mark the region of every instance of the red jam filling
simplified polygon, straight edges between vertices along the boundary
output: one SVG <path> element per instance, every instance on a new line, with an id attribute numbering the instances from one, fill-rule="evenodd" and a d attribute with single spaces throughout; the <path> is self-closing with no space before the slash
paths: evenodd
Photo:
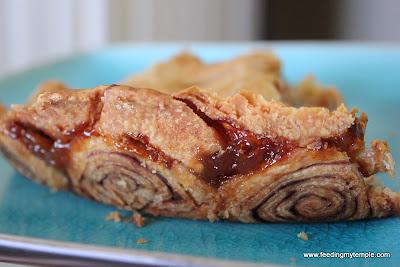
<path id="1" fill-rule="evenodd" d="M 241 174 L 248 174 L 266 168 L 280 160 L 290 153 L 294 147 L 293 143 L 281 138 L 272 139 L 267 137 L 260 136 L 255 134 L 250 131 L 238 129 L 225 122 L 220 121 L 221 124 L 225 130 L 223 134 L 226 144 L 225 148 L 222 152 L 218 152 L 210 155 L 206 155 L 201 158 L 204 168 L 201 176 L 211 185 L 218 187 L 233 176 Z"/>
<path id="2" fill-rule="evenodd" d="M 164 164 L 167 168 L 171 168 L 173 164 L 174 159 L 168 156 L 159 149 L 151 145 L 147 136 L 140 135 L 135 137 L 127 135 L 115 142 L 113 142 L 116 147 L 123 150 L 128 152 L 132 152 L 138 155 L 142 158 L 146 158 L 151 160 L 157 162 Z M 109 142 L 108 139 L 112 140 L 112 138 L 106 138 L 107 142 Z"/>
<path id="3" fill-rule="evenodd" d="M 28 150 L 51 165 L 53 165 L 61 169 L 65 169 L 69 161 L 69 157 L 70 143 L 63 143 L 59 140 L 55 140 L 50 137 L 42 132 L 37 130 L 22 126 L 21 124 L 14 122 L 8 125 L 8 135 L 13 139 L 18 140 L 24 144 Z"/>

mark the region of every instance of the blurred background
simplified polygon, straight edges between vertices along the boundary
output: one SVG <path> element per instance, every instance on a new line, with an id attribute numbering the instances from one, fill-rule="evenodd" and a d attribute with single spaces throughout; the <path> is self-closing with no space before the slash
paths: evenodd
<path id="1" fill-rule="evenodd" d="M 116 43 L 142 41 L 148 42 L 159 41 L 240 41 L 265 40 L 346 40 L 395 42 L 400 40 L 400 0 L 304 0 L 300 1 L 286 0 L 149 0 L 0 0 L 0 76 L 38 64 L 80 52 L 100 48 Z"/>

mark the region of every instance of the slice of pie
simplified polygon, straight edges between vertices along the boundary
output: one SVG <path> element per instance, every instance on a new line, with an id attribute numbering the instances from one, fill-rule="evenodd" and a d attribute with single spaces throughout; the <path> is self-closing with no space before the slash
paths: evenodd
<path id="1" fill-rule="evenodd" d="M 207 66 L 195 59 L 190 59 L 186 69 L 180 67 L 168 74 L 161 72 L 159 81 L 155 73 L 142 75 L 143 82 L 134 77 L 136 85 L 154 87 L 160 91 L 124 85 L 101 86 L 92 89 L 71 90 L 59 82 L 47 83 L 25 106 L 15 105 L 8 111 L 0 112 L 0 149 L 16 169 L 29 178 L 57 189 L 67 189 L 100 202 L 129 210 L 139 210 L 155 215 L 215 220 L 224 219 L 245 222 L 313 222 L 362 219 L 400 214 L 400 194 L 373 183 L 371 176 L 378 172 L 394 173 L 394 163 L 386 143 L 375 139 L 367 148 L 363 140 L 368 116 L 364 114 L 357 116 L 356 110 L 348 111 L 342 103 L 331 111 L 324 107 L 293 107 L 281 102 L 296 98 L 299 104 L 307 94 L 292 93 L 300 89 L 285 88 L 283 92 L 271 85 L 277 96 L 240 86 L 231 91 L 223 89 L 230 87 L 221 84 L 229 84 L 229 76 L 248 69 L 262 65 L 258 55 L 246 60 L 247 67 L 234 67 L 242 58 L 218 65 Z M 194 86 L 184 90 L 179 89 L 192 84 L 183 82 L 182 76 L 189 77 L 208 89 Z M 254 84 L 269 90 L 265 78 Z M 245 85 L 250 73 L 238 78 Z M 197 71 L 198 65 L 205 70 Z M 327 92 L 318 92 L 322 96 Z"/>

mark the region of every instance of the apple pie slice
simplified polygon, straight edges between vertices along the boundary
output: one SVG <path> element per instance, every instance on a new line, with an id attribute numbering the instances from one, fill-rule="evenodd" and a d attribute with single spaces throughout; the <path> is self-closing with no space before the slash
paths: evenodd
<path id="1" fill-rule="evenodd" d="M 138 210 L 155 215 L 215 220 L 224 219 L 245 222 L 314 222 L 362 219 L 400 214 L 400 194 L 383 187 L 371 184 L 369 177 L 378 172 L 394 173 L 394 163 L 386 143 L 378 140 L 373 141 L 369 147 L 365 147 L 364 136 L 367 120 L 366 115 L 357 116 L 356 111 L 349 111 L 342 105 L 331 111 L 323 107 L 292 107 L 275 100 L 266 100 L 264 96 L 250 91 L 234 92 L 220 96 L 217 91 L 195 87 L 182 91 L 175 89 L 167 93 L 153 90 L 119 85 L 104 86 L 82 90 L 71 90 L 58 83 L 49 83 L 25 105 L 15 105 L 7 112 L 0 112 L 0 149 L 16 169 L 29 178 L 57 189 L 66 189 L 100 202 L 129 210 Z"/>

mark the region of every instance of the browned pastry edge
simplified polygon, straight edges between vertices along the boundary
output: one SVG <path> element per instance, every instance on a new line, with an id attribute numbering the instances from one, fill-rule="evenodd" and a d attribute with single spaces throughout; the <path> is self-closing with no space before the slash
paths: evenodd
<path id="1" fill-rule="evenodd" d="M 312 107 L 325 107 L 331 110 L 333 110 L 342 104 L 343 100 L 340 92 L 333 87 L 326 87 L 319 84 L 315 80 L 314 76 L 310 75 L 293 88 L 289 88 L 282 93 L 282 100 L 292 106 L 299 107 L 305 106 Z"/>
<path id="2" fill-rule="evenodd" d="M 217 95 L 201 89 L 197 87 L 191 87 L 174 95 L 175 98 L 195 107 L 209 117 L 216 120 L 221 120 L 234 121 L 249 130 L 257 134 L 267 135 L 273 138 L 278 137 L 283 137 L 292 141 L 298 142 L 300 146 L 305 146 L 320 138 L 327 138 L 339 135 L 343 133 L 354 123 L 355 117 L 355 113 L 348 111 L 344 105 L 339 106 L 337 109 L 331 112 L 327 108 L 313 107 L 307 107 L 295 108 L 276 101 L 266 101 L 262 96 L 248 92 L 242 92 L 227 98 L 221 98 Z"/>
<path id="3" fill-rule="evenodd" d="M 68 178 L 63 172 L 52 167 L 46 162 L 40 158 L 37 157 L 22 144 L 3 135 L 0 135 L 0 150 L 5 157 L 12 165 L 15 169 L 23 175 L 33 180 L 48 186 L 54 190 L 65 189 L 69 189 L 70 187 Z"/>
<path id="4" fill-rule="evenodd" d="M 268 50 L 266 51 L 257 51 L 237 57 L 231 60 L 210 64 L 206 64 L 199 58 L 189 53 L 185 52 L 176 55 L 162 63 L 156 64 L 141 73 L 133 75 L 121 83 L 131 86 L 138 87 L 151 88 L 169 94 L 174 94 L 193 85 L 199 86 L 210 92 L 214 92 L 223 98 L 229 97 L 240 92 L 248 92 L 262 95 L 267 100 L 276 100 L 285 102 L 291 106 L 300 107 L 309 106 L 324 107 L 334 110 L 344 102 L 339 91 L 332 87 L 326 87 L 321 85 L 316 82 L 313 76 L 308 76 L 296 86 L 289 86 L 282 77 L 281 72 L 281 63 L 275 54 Z"/>
<path id="5" fill-rule="evenodd" d="M 374 186 L 370 185 L 368 192 L 368 197 L 369 203 L 371 207 L 371 217 L 382 218 L 380 217 L 395 216 L 400 216 L 400 195 L 398 192 L 394 192 L 388 188 L 381 186 Z"/>

